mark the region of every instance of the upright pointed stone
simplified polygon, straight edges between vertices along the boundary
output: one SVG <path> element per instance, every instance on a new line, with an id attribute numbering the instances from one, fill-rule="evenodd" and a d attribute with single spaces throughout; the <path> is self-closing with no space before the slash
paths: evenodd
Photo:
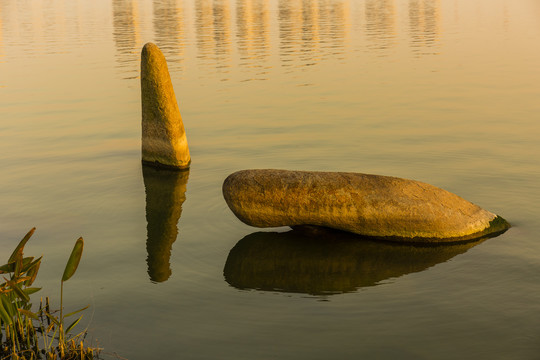
<path id="1" fill-rule="evenodd" d="M 142 162 L 146 164 L 161 167 L 179 169 L 188 169 L 191 161 L 185 131 L 169 73 L 166 61 L 160 49 L 154 43 L 147 43 L 143 48 L 141 56 L 141 89 L 142 111 Z"/>

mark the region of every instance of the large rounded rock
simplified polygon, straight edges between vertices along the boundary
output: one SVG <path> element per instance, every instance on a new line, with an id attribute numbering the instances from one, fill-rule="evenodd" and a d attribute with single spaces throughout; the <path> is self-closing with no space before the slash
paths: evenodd
<path id="1" fill-rule="evenodd" d="M 244 170 L 231 174 L 223 183 L 223 195 L 228 205 L 237 217 L 246 224 L 258 227 L 267 227 L 313 225 L 333 228 L 367 236 L 392 240 L 418 242 L 447 242 L 468 240 L 488 234 L 506 230 L 510 226 L 504 219 L 452 193 L 428 184 L 417 181 L 385 176 L 339 172 L 315 172 L 266 169 L 267 170 Z"/>
<path id="2" fill-rule="evenodd" d="M 175 169 L 188 169 L 191 161 L 184 127 L 176 99 L 165 58 L 159 48 L 154 43 L 147 43 L 143 48 L 141 55 L 141 91 L 142 113 L 142 162 L 149 165 Z"/>

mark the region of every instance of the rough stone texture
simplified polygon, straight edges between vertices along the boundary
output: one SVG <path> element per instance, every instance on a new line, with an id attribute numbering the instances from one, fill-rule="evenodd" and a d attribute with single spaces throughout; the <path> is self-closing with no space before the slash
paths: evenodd
<path id="1" fill-rule="evenodd" d="M 371 241 L 354 234 L 329 230 L 315 232 L 296 230 L 281 233 L 273 232 L 258 232 L 248 235 L 242 239 L 231 249 L 224 268 L 224 277 L 229 284 L 240 289 L 253 289 L 271 291 L 303 293 L 318 295 L 351 292 L 363 287 L 373 286 L 387 279 L 425 270 L 465 252 L 482 241 L 436 246 L 430 245 L 421 246 L 388 242 Z"/>
<path id="2" fill-rule="evenodd" d="M 174 171 L 158 169 L 153 167 L 143 166 L 143 174 L 146 196 L 147 242 L 146 241 L 148 273 L 151 280 L 155 282 L 162 282 L 167 280 L 171 276 L 170 261 L 172 245 L 176 241 L 178 234 L 178 224 L 182 211 L 182 206 L 186 198 L 185 194 L 189 175 L 189 171 Z"/>
<path id="3" fill-rule="evenodd" d="M 310 225 L 328 227 L 367 236 L 400 241 L 427 242 L 446 242 L 467 240 L 507 229 L 509 225 L 505 220 L 447 191 L 425 183 L 393 177 L 343 172 L 314 172 L 265 169 L 267 170 L 243 170 L 230 175 L 223 183 L 223 195 L 228 205 L 236 216 L 246 224 L 258 227 L 268 227 Z"/>
<path id="4" fill-rule="evenodd" d="M 157 166 L 180 169 L 185 169 L 189 167 L 191 161 L 184 127 L 174 92 L 166 61 L 159 48 L 154 43 L 147 43 L 143 48 L 141 56 L 141 89 L 142 111 L 142 161 L 147 164 Z"/>

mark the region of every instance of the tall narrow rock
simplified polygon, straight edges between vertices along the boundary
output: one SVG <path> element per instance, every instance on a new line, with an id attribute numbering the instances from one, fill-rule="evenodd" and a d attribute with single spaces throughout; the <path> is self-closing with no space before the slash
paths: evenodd
<path id="1" fill-rule="evenodd" d="M 170 77 L 166 61 L 160 49 L 154 43 L 148 43 L 142 48 L 141 61 L 141 90 L 142 112 L 142 162 L 146 164 L 161 167 L 179 169 L 188 169 L 191 161 L 184 127 Z"/>

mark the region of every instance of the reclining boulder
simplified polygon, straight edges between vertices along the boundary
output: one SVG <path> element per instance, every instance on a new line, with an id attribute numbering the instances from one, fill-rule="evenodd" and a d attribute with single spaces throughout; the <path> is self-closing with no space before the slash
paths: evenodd
<path id="1" fill-rule="evenodd" d="M 385 240 L 416 242 L 451 242 L 468 240 L 503 231 L 511 227 L 504 219 L 450 192 L 422 182 L 394 177 L 344 172 L 322 172 L 261 169 L 238 171 L 227 177 L 223 185 L 223 195 L 229 207 L 240 220 L 249 225 L 257 227 L 269 227 L 310 225 L 327 227 Z"/>

